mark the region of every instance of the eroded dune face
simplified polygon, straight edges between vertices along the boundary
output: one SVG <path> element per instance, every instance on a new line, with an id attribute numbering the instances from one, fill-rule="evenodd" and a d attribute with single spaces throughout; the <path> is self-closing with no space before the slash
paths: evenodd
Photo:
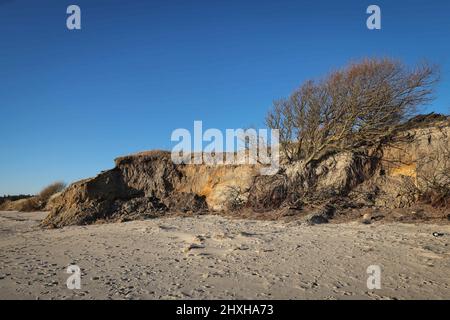
<path id="1" fill-rule="evenodd" d="M 399 133 L 393 143 L 383 149 L 374 174 L 355 189 L 353 193 L 362 192 L 372 195 L 373 199 L 371 202 L 375 205 L 383 207 L 394 208 L 411 206 L 417 201 L 419 196 L 428 192 L 433 192 L 433 188 L 437 188 L 441 185 L 450 185 L 450 122 L 448 120 L 434 122 L 430 125 L 421 125 Z"/>
<path id="2" fill-rule="evenodd" d="M 182 174 L 182 178 L 180 182 L 176 187 L 176 192 L 194 193 L 204 197 L 209 209 L 215 211 L 227 210 L 231 206 L 238 204 L 236 203 L 246 202 L 248 198 L 248 192 L 255 178 L 259 174 L 258 167 L 251 165 L 229 166 L 222 165 L 218 166 L 192 165 L 189 165 L 178 168 Z"/>
<path id="3" fill-rule="evenodd" d="M 344 197 L 362 206 L 403 207 L 412 205 L 429 186 L 429 179 L 447 179 L 441 172 L 450 168 L 449 147 L 450 124 L 448 118 L 430 121 L 413 123 L 397 134 L 392 143 L 378 150 L 368 150 L 364 154 L 348 152 L 335 154 L 306 169 L 301 161 L 283 165 L 278 173 L 272 176 L 260 176 L 258 165 L 218 165 L 214 166 L 174 164 L 168 151 L 153 151 L 117 158 L 115 168 L 101 173 L 96 177 L 74 183 L 51 202 L 52 210 L 42 225 L 57 227 L 76 224 L 87 224 L 101 220 L 114 221 L 159 216 L 168 211 L 175 211 L 187 213 L 198 213 L 210 211 L 224 211 L 244 207 L 257 211 L 267 211 L 298 203 L 305 197 L 327 198 Z"/>
<path id="4" fill-rule="evenodd" d="M 53 209 L 42 225 L 47 226 L 59 226 L 90 223 L 103 219 L 109 220 L 138 218 L 140 216 L 158 216 L 169 210 L 185 212 L 200 212 L 210 210 L 226 210 L 230 204 L 236 201 L 246 201 L 246 194 L 258 172 L 256 166 L 251 165 L 233 166 L 177 165 L 172 162 L 169 152 L 159 151 L 152 151 L 116 159 L 116 168 L 106 171 L 93 178 L 74 183 L 65 190 L 58 198 L 53 200 Z"/>

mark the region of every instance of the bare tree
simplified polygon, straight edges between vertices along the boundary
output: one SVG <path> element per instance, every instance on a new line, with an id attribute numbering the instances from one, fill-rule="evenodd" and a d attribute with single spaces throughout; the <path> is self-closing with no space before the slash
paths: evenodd
<path id="1" fill-rule="evenodd" d="M 386 142 L 399 125 L 415 113 L 417 107 L 431 101 L 434 86 L 438 79 L 438 69 L 425 63 L 409 69 L 400 62 L 390 59 L 367 59 L 360 62 L 351 64 L 345 68 L 331 73 L 321 81 L 307 81 L 288 98 L 276 101 L 266 117 L 266 124 L 271 128 L 280 129 L 280 144 L 286 158 L 291 161 L 303 159 L 307 165 L 335 152 L 360 149 Z"/>

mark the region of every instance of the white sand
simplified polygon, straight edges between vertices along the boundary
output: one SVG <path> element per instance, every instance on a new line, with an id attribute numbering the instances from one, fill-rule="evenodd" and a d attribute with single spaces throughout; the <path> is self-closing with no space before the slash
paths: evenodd
<path id="1" fill-rule="evenodd" d="M 450 226 L 394 224 L 381 224 L 363 225 L 358 223 L 306 226 L 293 223 L 241 220 L 232 220 L 216 216 L 204 216 L 192 218 L 170 217 L 152 220 L 47 230 L 39 229 L 38 223 L 46 213 L 28 213 L 0 212 L 0 299 L 9 299 L 198 299 L 405 299 L 450 299 Z M 66 285 L 66 267 L 74 262 L 82 268 L 81 290 L 69 290 Z M 368 275 L 365 271 L 369 265 L 380 265 L 382 290 L 368 290 L 366 283 Z M 437 238 L 432 236 L 434 230 L 447 234 Z"/>

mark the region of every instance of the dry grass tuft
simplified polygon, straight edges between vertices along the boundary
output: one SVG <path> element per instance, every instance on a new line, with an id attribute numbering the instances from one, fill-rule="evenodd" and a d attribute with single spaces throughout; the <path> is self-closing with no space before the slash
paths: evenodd
<path id="1" fill-rule="evenodd" d="M 52 196 L 62 191 L 66 186 L 66 184 L 62 182 L 55 182 L 42 189 L 38 195 L 27 199 L 23 199 L 18 201 L 10 202 L 8 206 L 8 210 L 11 210 L 23 212 L 31 212 L 44 210 L 48 201 L 49 201 Z"/>
<path id="2" fill-rule="evenodd" d="M 39 200 L 44 203 L 46 203 L 53 195 L 62 191 L 65 189 L 66 185 L 64 182 L 55 182 L 42 189 L 38 196 Z"/>

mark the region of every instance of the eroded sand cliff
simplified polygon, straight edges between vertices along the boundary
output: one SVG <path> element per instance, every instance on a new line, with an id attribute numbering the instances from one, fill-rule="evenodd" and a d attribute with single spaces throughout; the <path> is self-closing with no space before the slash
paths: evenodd
<path id="1" fill-rule="evenodd" d="M 278 173 L 272 176 L 259 176 L 259 165 L 219 165 L 215 166 L 174 164 L 168 151 L 153 151 L 117 158 L 113 169 L 101 173 L 96 177 L 77 182 L 71 185 L 52 202 L 52 211 L 43 222 L 44 226 L 59 227 L 67 225 L 86 224 L 101 221 L 120 221 L 160 216 L 168 212 L 177 212 L 187 214 L 241 210 L 260 212 L 290 208 L 298 210 L 312 202 L 330 205 L 337 199 L 344 200 L 352 206 L 394 208 L 408 207 L 417 203 L 430 187 L 429 179 L 441 179 L 441 183 L 448 183 L 448 176 L 437 174 L 448 169 L 450 164 L 448 157 L 450 129 L 450 120 L 443 116 L 432 115 L 414 118 L 402 127 L 389 142 L 377 149 L 360 153 L 345 152 L 331 155 L 319 163 L 305 168 L 301 161 L 292 163 L 283 163 Z"/>

